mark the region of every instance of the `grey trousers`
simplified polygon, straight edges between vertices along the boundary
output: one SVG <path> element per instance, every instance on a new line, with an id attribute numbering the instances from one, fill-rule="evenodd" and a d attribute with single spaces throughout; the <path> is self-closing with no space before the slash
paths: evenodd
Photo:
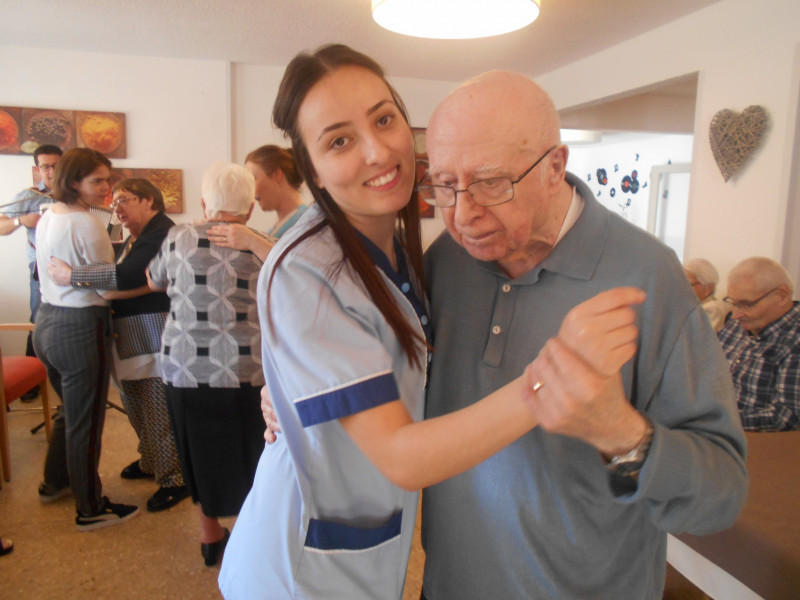
<path id="1" fill-rule="evenodd" d="M 34 335 L 34 346 L 38 356 L 45 364 L 53 387 L 62 399 L 63 406 L 55 416 L 44 469 L 44 482 L 54 489 L 71 486 L 78 512 L 85 515 L 97 514 L 104 506 L 98 469 L 111 363 L 111 330 L 109 309 L 105 307 L 68 308 L 42 303 L 37 314 Z"/>

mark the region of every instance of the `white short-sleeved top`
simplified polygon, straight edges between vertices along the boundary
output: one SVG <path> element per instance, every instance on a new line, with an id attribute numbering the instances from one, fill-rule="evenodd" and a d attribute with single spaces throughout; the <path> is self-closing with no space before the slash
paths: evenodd
<path id="1" fill-rule="evenodd" d="M 39 221 L 36 230 L 36 254 L 42 301 L 55 306 L 68 307 L 105 306 L 108 302 L 102 298 L 99 290 L 57 285 L 48 274 L 47 265 L 51 256 L 57 257 L 73 266 L 100 263 L 114 263 L 114 254 L 107 230 L 98 218 L 89 212 L 79 211 L 58 214 L 51 210 L 47 210 Z"/>
<path id="2" fill-rule="evenodd" d="M 367 459 L 340 425 L 337 419 L 401 398 L 415 421 L 423 418 L 425 371 L 411 366 L 389 325 L 346 263 L 337 274 L 331 270 L 341 259 L 341 251 L 330 229 L 324 229 L 289 252 L 277 269 L 273 266 L 285 247 L 320 217 L 315 206 L 271 253 L 259 279 L 258 300 L 263 332 L 265 377 L 282 431 L 276 444 L 265 447 L 251 491 L 241 511 L 227 547 L 219 581 L 223 595 L 229 599 L 280 598 L 401 598 L 419 494 L 402 490 L 388 481 Z M 385 275 L 386 283 L 411 324 L 423 335 L 427 315 L 402 267 Z M 269 309 L 273 328 L 268 326 L 267 289 L 273 270 Z M 376 247 L 369 248 L 379 267 L 385 258 Z"/>

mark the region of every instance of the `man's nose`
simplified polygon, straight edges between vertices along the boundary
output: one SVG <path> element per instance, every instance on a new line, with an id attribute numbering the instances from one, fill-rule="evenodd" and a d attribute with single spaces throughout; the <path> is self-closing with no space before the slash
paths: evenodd
<path id="1" fill-rule="evenodd" d="M 485 208 L 476 203 L 469 191 L 465 190 L 458 190 L 456 197 L 454 209 L 455 213 L 454 218 L 457 223 L 468 223 L 481 216 L 485 213 Z"/>

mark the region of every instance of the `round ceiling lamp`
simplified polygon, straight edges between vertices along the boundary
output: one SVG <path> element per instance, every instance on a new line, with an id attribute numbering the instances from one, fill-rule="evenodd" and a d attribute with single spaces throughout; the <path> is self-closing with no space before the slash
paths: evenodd
<path id="1" fill-rule="evenodd" d="M 465 39 L 487 37 L 507 33 L 529 25 L 538 17 L 540 0 L 372 0 L 372 11 L 374 20 L 383 27 L 391 31 L 411 36 L 438 39 Z"/>

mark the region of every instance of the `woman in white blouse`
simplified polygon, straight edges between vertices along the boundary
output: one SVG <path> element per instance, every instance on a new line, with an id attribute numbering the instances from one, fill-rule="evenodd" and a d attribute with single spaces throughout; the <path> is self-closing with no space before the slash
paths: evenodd
<path id="1" fill-rule="evenodd" d="M 34 333 L 34 346 L 38 356 L 45 364 L 53 387 L 62 399 L 63 407 L 56 415 L 44 470 L 44 480 L 39 489 L 40 500 L 44 503 L 52 502 L 72 491 L 77 509 L 76 524 L 79 530 L 87 531 L 120 523 L 138 514 L 138 507 L 112 503 L 103 495 L 98 468 L 111 362 L 111 327 L 108 303 L 98 291 L 58 285 L 48 274 L 47 264 L 52 256 L 74 265 L 114 261 L 114 255 L 107 230 L 98 218 L 89 212 L 90 207 L 102 204 L 109 195 L 110 161 L 98 151 L 80 148 L 66 152 L 55 169 L 53 197 L 56 201 L 38 222 L 36 237 L 37 263 L 42 296 Z"/>

